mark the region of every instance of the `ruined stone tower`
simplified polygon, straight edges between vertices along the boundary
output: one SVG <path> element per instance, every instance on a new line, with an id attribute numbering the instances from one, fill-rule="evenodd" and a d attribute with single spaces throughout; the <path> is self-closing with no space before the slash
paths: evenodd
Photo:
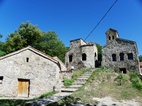
<path id="1" fill-rule="evenodd" d="M 91 68 L 91 67 L 94 68 L 95 66 L 95 61 L 98 60 L 98 51 L 96 45 L 97 44 L 89 43 L 86 42 L 80 38 L 79 39 L 71 40 L 70 43 L 70 48 L 69 50 L 66 54 L 65 58 L 65 62 L 66 66 L 68 69 L 69 71 L 72 68 L 77 69 L 84 68 L 82 67 Z"/>
<path id="2" fill-rule="evenodd" d="M 119 72 L 127 73 L 128 71 L 135 72 L 133 71 L 138 72 L 139 72 L 139 67 L 138 52 L 137 45 L 135 41 L 133 41 L 125 39 L 119 38 L 119 36 L 117 30 L 115 30 L 111 28 L 106 32 L 106 40 L 107 42 L 105 46 L 103 46 L 102 51 L 102 65 L 103 67 L 112 68 L 114 71 Z"/>
<path id="3" fill-rule="evenodd" d="M 119 36 L 117 30 L 115 30 L 111 28 L 106 32 L 106 36 L 107 44 L 114 40 L 114 39 L 119 38 Z"/>

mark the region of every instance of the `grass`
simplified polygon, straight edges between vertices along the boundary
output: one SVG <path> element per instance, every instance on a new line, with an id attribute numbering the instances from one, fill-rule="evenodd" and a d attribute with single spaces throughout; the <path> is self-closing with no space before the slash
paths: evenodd
<path id="1" fill-rule="evenodd" d="M 91 68 L 87 68 L 89 69 L 78 70 L 74 70 L 73 73 L 73 75 L 71 79 L 65 78 L 64 77 L 63 83 L 64 81 L 64 86 L 68 86 L 72 85 L 75 80 L 84 73 L 91 70 Z"/>
<path id="2" fill-rule="evenodd" d="M 42 98 L 51 96 L 57 92 L 54 91 L 52 92 L 50 92 L 43 94 L 40 96 L 36 98 L 29 100 L 19 100 L 21 99 L 17 100 L 15 100 L 11 99 L 13 100 L 8 99 L 0 100 L 0 106 L 25 106 L 25 103 L 29 101 L 34 101 L 35 100 L 42 99 Z"/>
<path id="3" fill-rule="evenodd" d="M 100 98 L 109 96 L 117 100 L 127 100 L 136 99 L 141 102 L 142 100 L 142 96 L 141 83 L 142 81 L 141 81 L 139 76 L 135 75 L 135 73 L 121 74 L 116 73 L 111 70 L 103 68 L 99 68 L 99 69 L 93 72 L 93 73 L 86 84 L 72 95 L 75 98 L 79 98 L 86 103 L 94 103 L 97 101 L 93 101 L 94 96 L 95 97 L 99 97 Z M 136 82 L 136 81 L 138 82 L 137 84 L 134 84 L 134 80 Z M 137 99 L 138 98 L 140 99 Z"/>

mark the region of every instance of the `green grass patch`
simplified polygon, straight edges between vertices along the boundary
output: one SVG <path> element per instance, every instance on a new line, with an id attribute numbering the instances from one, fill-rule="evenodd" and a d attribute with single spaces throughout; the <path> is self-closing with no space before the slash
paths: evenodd
<path id="1" fill-rule="evenodd" d="M 66 78 L 65 77 L 63 81 L 64 85 L 64 86 L 68 86 L 72 85 L 75 80 L 84 73 L 91 70 L 91 68 L 87 68 L 89 69 L 78 70 L 74 70 L 73 73 L 72 78 L 70 79 Z"/>
<path id="2" fill-rule="evenodd" d="M 126 100 L 137 99 L 140 103 L 142 100 L 142 91 L 140 90 L 141 88 L 141 77 L 137 74 L 136 73 L 124 74 L 116 73 L 110 69 L 102 68 L 100 68 L 98 69 L 92 73 L 91 77 L 89 78 L 87 82 L 82 88 L 75 92 L 72 96 L 75 98 L 80 98 L 81 100 L 82 101 L 86 103 L 93 103 L 97 102 L 92 99 L 95 97 L 101 98 L 104 97 L 108 97 L 108 96 L 113 98 L 117 100 Z"/>

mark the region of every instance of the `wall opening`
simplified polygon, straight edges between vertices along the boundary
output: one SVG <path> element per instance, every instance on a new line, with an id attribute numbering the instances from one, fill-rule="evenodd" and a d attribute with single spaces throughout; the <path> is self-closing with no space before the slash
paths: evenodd
<path id="1" fill-rule="evenodd" d="M 29 97 L 30 85 L 30 80 L 26 79 L 18 79 L 18 96 L 23 97 Z"/>
<path id="2" fill-rule="evenodd" d="M 113 38 L 114 40 L 114 35 Z"/>
<path id="3" fill-rule="evenodd" d="M 111 40 L 111 37 L 109 35 L 109 40 Z"/>
<path id="4" fill-rule="evenodd" d="M 123 72 L 121 73 L 126 74 L 127 73 L 126 68 L 119 68 L 120 72 Z"/>
<path id="5" fill-rule="evenodd" d="M 29 62 L 29 57 L 27 57 L 26 60 L 26 62 Z"/>
<path id="6" fill-rule="evenodd" d="M 123 61 L 124 59 L 124 53 L 120 53 L 120 61 Z"/>
<path id="7" fill-rule="evenodd" d="M 82 56 L 82 60 L 85 61 L 86 61 L 86 57 L 87 57 L 85 53 L 83 53 Z"/>
<path id="8" fill-rule="evenodd" d="M 72 61 L 73 56 L 71 55 L 69 55 L 69 62 L 73 62 Z"/>
<path id="9" fill-rule="evenodd" d="M 0 84 L 2 84 L 3 80 L 3 76 L 0 76 Z"/>
<path id="10" fill-rule="evenodd" d="M 133 60 L 133 54 L 132 53 L 128 53 L 127 56 L 128 56 L 128 60 Z"/>
<path id="11" fill-rule="evenodd" d="M 95 51 L 95 58 L 97 56 Z"/>
<path id="12" fill-rule="evenodd" d="M 112 61 L 116 61 L 116 54 L 112 54 Z"/>

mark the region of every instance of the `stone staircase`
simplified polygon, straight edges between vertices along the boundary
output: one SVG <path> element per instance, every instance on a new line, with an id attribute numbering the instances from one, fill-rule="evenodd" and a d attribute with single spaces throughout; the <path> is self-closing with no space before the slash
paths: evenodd
<path id="1" fill-rule="evenodd" d="M 33 104 L 40 105 L 38 106 L 42 105 L 40 106 L 45 106 L 50 103 L 55 102 L 65 97 L 70 95 L 74 92 L 78 90 L 78 89 L 84 85 L 93 72 L 95 70 L 90 70 L 92 71 L 88 71 L 86 72 L 78 78 L 77 79 L 71 86 L 67 87 L 63 86 L 61 89 L 61 92 L 53 95 L 53 96 L 45 98 L 40 100 L 34 101 L 33 100 L 32 105 L 27 104 L 27 105 L 24 106 L 33 106 Z"/>

